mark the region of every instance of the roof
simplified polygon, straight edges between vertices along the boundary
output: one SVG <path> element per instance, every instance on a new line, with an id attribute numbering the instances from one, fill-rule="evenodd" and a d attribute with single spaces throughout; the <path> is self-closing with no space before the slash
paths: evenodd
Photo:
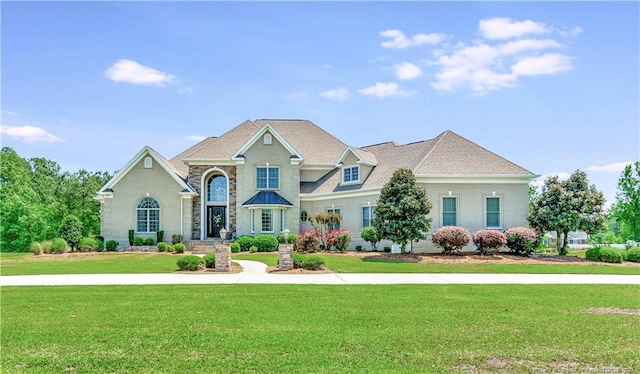
<path id="1" fill-rule="evenodd" d="M 243 203 L 242 205 L 245 206 L 257 205 L 262 206 L 268 205 L 287 206 L 293 206 L 293 204 L 283 197 L 274 191 L 261 191 Z"/>

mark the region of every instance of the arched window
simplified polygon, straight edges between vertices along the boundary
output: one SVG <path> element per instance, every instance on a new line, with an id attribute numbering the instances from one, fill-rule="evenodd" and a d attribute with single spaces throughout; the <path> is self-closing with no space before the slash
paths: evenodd
<path id="1" fill-rule="evenodd" d="M 159 204 L 154 198 L 146 197 L 139 202 L 137 206 L 137 232 L 156 232 L 159 230 L 160 208 Z"/>
<path id="2" fill-rule="evenodd" d="M 208 184 L 207 190 L 208 192 L 207 201 L 214 202 L 227 202 L 227 180 L 225 176 L 221 175 L 215 175 L 209 179 Z"/>

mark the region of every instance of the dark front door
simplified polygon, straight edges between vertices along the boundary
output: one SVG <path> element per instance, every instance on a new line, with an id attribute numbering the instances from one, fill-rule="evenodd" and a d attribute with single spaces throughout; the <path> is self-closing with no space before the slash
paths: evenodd
<path id="1" fill-rule="evenodd" d="M 209 206 L 207 208 L 207 237 L 219 237 L 221 228 L 225 227 L 226 221 L 225 223 L 226 216 L 225 207 Z"/>

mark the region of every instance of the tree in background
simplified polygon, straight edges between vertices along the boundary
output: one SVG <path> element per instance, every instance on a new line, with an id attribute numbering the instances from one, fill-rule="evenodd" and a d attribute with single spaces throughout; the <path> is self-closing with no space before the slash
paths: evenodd
<path id="1" fill-rule="evenodd" d="M 599 231 L 602 227 L 605 219 L 604 204 L 605 200 L 602 192 L 597 190 L 594 184 L 590 186 L 585 172 L 577 170 L 565 181 L 560 181 L 558 177 L 554 175 L 546 179 L 542 189 L 542 193 L 534 198 L 532 202 L 532 211 L 529 218 L 530 225 L 542 234 L 548 231 L 556 231 L 558 240 L 558 253 L 565 256 L 568 251 L 568 235 L 570 231 L 583 231 L 590 233 Z"/>
<path id="2" fill-rule="evenodd" d="M 611 211 L 616 220 L 628 228 L 631 234 L 631 238 L 636 242 L 640 240 L 640 160 L 634 163 L 626 166 L 621 175 L 618 182 L 618 191 L 616 195 L 616 202 L 613 206 Z"/>
<path id="3" fill-rule="evenodd" d="M 402 168 L 395 171 L 389 181 L 382 189 L 376 208 L 376 218 L 373 223 L 381 238 L 390 240 L 401 245 L 401 251 L 405 251 L 406 244 L 416 240 L 425 239 L 430 228 L 432 219 L 425 217 L 430 212 L 432 205 L 428 199 L 424 188 L 418 185 L 411 170 Z"/>

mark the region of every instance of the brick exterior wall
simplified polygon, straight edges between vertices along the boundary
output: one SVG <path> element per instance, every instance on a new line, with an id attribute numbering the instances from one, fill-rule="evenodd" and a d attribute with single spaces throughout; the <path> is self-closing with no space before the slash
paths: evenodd
<path id="1" fill-rule="evenodd" d="M 196 240 L 200 239 L 202 224 L 201 219 L 202 185 L 202 175 L 209 170 L 215 168 L 222 170 L 227 174 L 229 186 L 228 192 L 229 226 L 229 232 L 234 232 L 236 225 L 236 196 L 237 186 L 236 166 L 199 165 L 189 165 L 189 180 L 191 185 L 199 194 L 193 197 L 192 202 L 192 232 L 191 239 Z"/>

